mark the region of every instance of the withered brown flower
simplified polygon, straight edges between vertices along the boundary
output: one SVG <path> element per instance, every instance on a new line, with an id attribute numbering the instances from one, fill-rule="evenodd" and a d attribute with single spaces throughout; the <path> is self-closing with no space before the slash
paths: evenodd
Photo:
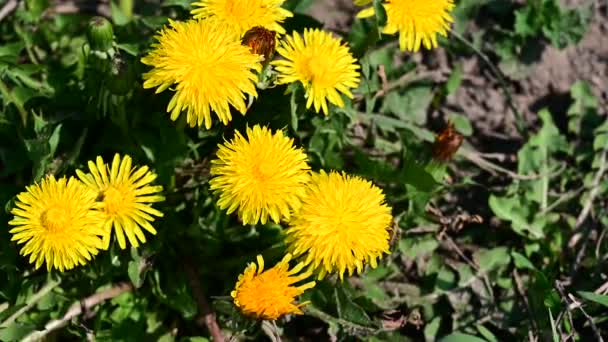
<path id="1" fill-rule="evenodd" d="M 252 53 L 264 56 L 264 64 L 266 64 L 271 60 L 274 55 L 276 42 L 276 31 L 271 31 L 261 26 L 257 26 L 252 28 L 246 32 L 241 40 L 243 45 L 249 46 Z"/>

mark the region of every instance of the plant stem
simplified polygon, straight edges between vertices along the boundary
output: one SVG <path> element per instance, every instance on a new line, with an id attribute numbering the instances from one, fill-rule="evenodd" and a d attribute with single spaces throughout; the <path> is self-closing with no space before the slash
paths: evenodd
<path id="1" fill-rule="evenodd" d="M 133 9 L 134 5 L 133 0 L 120 0 L 119 2 L 119 6 L 121 10 L 126 17 L 131 18 L 132 18 L 133 14 Z"/>
<path id="2" fill-rule="evenodd" d="M 29 298 L 26 305 L 17 311 L 0 324 L 0 328 L 5 328 L 12 324 L 15 320 L 28 311 L 35 305 L 45 296 L 61 283 L 59 280 L 51 280 L 43 287 L 36 293 Z"/>
<path id="3" fill-rule="evenodd" d="M 27 118 L 28 114 L 24 107 L 24 104 L 16 97 L 12 95 L 9 89 L 4 81 L 0 77 L 0 93 L 7 104 L 11 102 L 15 105 L 21 117 L 23 125 L 25 126 L 27 122 Z"/>
<path id="4" fill-rule="evenodd" d="M 41 341 L 46 336 L 52 332 L 66 325 L 74 318 L 95 306 L 107 300 L 118 296 L 126 292 L 130 292 L 134 289 L 132 283 L 122 282 L 106 290 L 94 294 L 80 301 L 73 304 L 62 318 L 54 320 L 47 323 L 42 331 L 35 331 L 25 337 L 20 341 L 25 342 Z"/>

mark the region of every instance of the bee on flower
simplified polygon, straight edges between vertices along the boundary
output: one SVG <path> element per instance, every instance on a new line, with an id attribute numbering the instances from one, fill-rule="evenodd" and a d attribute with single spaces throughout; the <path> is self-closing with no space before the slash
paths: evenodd
<path id="1" fill-rule="evenodd" d="M 127 155 L 122 157 L 116 153 L 111 164 L 105 164 L 102 157 L 98 156 L 95 161 L 88 161 L 89 174 L 77 169 L 76 174 L 86 186 L 97 194 L 103 203 L 102 215 L 104 220 L 103 229 L 103 248 L 107 250 L 113 230 L 121 249 L 126 249 L 125 235 L 130 244 L 135 247 L 139 247 L 139 242 L 146 243 L 146 238 L 141 228 L 152 234 L 156 234 L 156 229 L 149 223 L 155 220 L 154 216 L 162 217 L 163 213 L 156 209 L 152 208 L 152 203 L 164 201 L 164 196 L 159 195 L 163 188 L 159 185 L 150 185 L 158 176 L 149 170 L 148 166 L 133 167 L 131 157 Z"/>

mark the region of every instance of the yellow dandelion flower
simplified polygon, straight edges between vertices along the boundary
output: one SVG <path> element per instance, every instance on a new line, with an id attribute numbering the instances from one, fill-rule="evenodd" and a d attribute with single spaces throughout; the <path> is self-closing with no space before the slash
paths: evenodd
<path id="1" fill-rule="evenodd" d="M 389 251 L 389 233 L 392 221 L 391 208 L 385 204 L 385 198 L 381 190 L 370 182 L 358 177 L 341 174 L 333 171 L 328 174 L 322 171 L 313 174 L 301 210 L 294 215 L 286 232 L 286 242 L 291 253 L 296 257 L 303 257 L 304 263 L 319 271 L 319 279 L 327 273 L 338 273 L 341 279 L 347 269 L 350 276 L 356 271 L 361 273 L 365 261 L 375 268 L 377 264 L 377 259 Z"/>
<path id="2" fill-rule="evenodd" d="M 126 249 L 125 233 L 132 246 L 139 247 L 139 241 L 145 244 L 146 240 L 142 228 L 155 235 L 156 231 L 150 223 L 156 219 L 152 216 L 162 217 L 163 213 L 153 208 L 150 203 L 164 201 L 164 197 L 157 194 L 163 190 L 162 186 L 154 186 L 150 185 L 158 176 L 149 170 L 148 166 L 132 167 L 132 158 L 126 154 L 121 160 L 120 154 L 115 154 L 111 166 L 105 165 L 102 157 L 98 156 L 95 162 L 89 161 L 88 165 L 90 173 L 86 174 L 80 170 L 75 171 L 79 178 L 90 188 L 96 191 L 98 196 L 104 204 L 104 234 L 103 239 L 104 249 L 108 248 L 113 227 L 120 247 Z"/>
<path id="3" fill-rule="evenodd" d="M 215 112 L 220 121 L 225 125 L 232 119 L 230 105 L 242 114 L 246 113 L 245 94 L 257 97 L 255 86 L 262 66 L 260 62 L 263 57 L 250 52 L 249 47 L 241 45 L 239 38 L 233 31 L 213 20 L 191 20 L 187 22 L 178 22 L 170 21 L 170 27 L 164 27 L 156 38 L 158 42 L 154 44 L 151 52 L 141 59 L 142 63 L 152 66 L 152 70 L 144 74 L 144 89 L 157 87 L 156 94 L 174 86 L 175 92 L 167 108 L 172 120 L 176 120 L 183 110 L 187 112 L 187 121 L 191 127 L 204 125 L 208 129 L 212 126 L 211 111 Z"/>
<path id="4" fill-rule="evenodd" d="M 45 178 L 39 183 L 26 187 L 26 191 L 19 194 L 15 202 L 15 208 L 10 211 L 15 216 L 8 224 L 16 226 L 9 231 L 13 236 L 11 240 L 24 245 L 19 253 L 25 256 L 30 255 L 29 262 L 34 263 L 37 270 L 44 262 L 49 272 L 53 267 L 62 272 L 84 264 L 97 254 L 102 245 L 101 241 L 103 218 L 98 210 L 101 204 L 96 202 L 96 193 L 89 189 L 75 178 L 61 178 L 57 181 L 52 175 Z"/>
<path id="5" fill-rule="evenodd" d="M 297 286 L 292 285 L 311 276 L 311 271 L 300 273 L 305 265 L 300 263 L 289 271 L 289 262 L 293 256 L 287 254 L 282 261 L 269 270 L 264 270 L 264 261 L 261 255 L 256 256 L 258 265 L 254 263 L 249 264 L 243 274 L 239 275 L 235 288 L 231 293 L 235 304 L 241 311 L 245 315 L 259 319 L 268 320 L 275 320 L 287 314 L 302 314 L 301 307 L 308 303 L 294 304 L 295 298 L 306 290 L 315 286 L 315 282 L 311 281 Z"/>
<path id="6" fill-rule="evenodd" d="M 194 8 L 190 13 L 196 18 L 213 18 L 225 24 L 235 31 L 241 36 L 250 29 L 257 26 L 263 27 L 281 34 L 285 33 L 285 29 L 280 24 L 287 18 L 293 16 L 293 13 L 281 7 L 285 0 L 242 0 L 238 1 L 230 0 L 202 0 L 191 4 Z"/>
<path id="7" fill-rule="evenodd" d="M 244 224 L 266 223 L 269 216 L 275 222 L 279 223 L 281 219 L 290 220 L 291 212 L 300 208 L 301 200 L 305 193 L 305 185 L 309 178 L 309 168 L 305 152 L 300 148 L 294 148 L 293 139 L 289 138 L 280 130 L 273 134 L 269 128 L 256 125 L 252 128 L 246 128 L 247 139 L 237 131 L 234 139 L 220 146 L 217 155 L 217 159 L 213 160 L 210 172 L 213 177 L 209 182 L 210 188 L 220 195 L 218 206 L 222 209 L 227 209 L 228 215 L 238 209 L 238 214 Z"/>
<path id="8" fill-rule="evenodd" d="M 286 59 L 272 62 L 278 72 L 278 83 L 286 83 L 301 82 L 305 88 L 307 100 L 306 108 L 310 108 L 313 103 L 316 112 L 322 111 L 326 116 L 329 112 L 327 106 L 327 100 L 338 107 L 343 107 L 344 103 L 340 93 L 352 98 L 351 89 L 357 87 L 360 81 L 356 59 L 352 57 L 347 46 L 342 44 L 340 39 L 333 37 L 330 33 L 315 29 L 306 29 L 302 37 L 296 32 L 284 39 L 276 51 Z"/>
<path id="9" fill-rule="evenodd" d="M 453 20 L 450 13 L 454 6 L 453 0 L 387 0 L 384 4 L 387 15 L 387 23 L 382 33 L 391 34 L 399 33 L 399 44 L 401 50 L 405 51 L 418 52 L 422 44 L 427 49 L 431 49 L 437 47 L 437 34 L 446 36 L 450 28 L 450 24 Z M 371 7 L 359 12 L 358 17 L 362 18 L 369 17 L 374 15 L 374 9 Z"/>

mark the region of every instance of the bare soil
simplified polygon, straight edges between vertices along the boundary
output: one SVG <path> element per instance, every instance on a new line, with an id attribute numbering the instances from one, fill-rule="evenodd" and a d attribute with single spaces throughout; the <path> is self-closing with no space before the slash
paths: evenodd
<path id="1" fill-rule="evenodd" d="M 577 44 L 561 50 L 549 45 L 543 45 L 539 58 L 528 65 L 520 76 L 509 79 L 509 86 L 512 90 L 514 104 L 531 126 L 537 122 L 536 113 L 543 108 L 549 108 L 556 118 L 563 118 L 571 101 L 569 94 L 570 87 L 578 80 L 587 81 L 591 86 L 605 114 L 608 103 L 608 28 L 607 11 L 604 5 L 595 14 L 584 38 Z M 463 85 L 453 94 L 448 97 L 446 105 L 467 115 L 473 124 L 477 142 L 482 142 L 487 138 L 504 140 L 519 139 L 514 122 L 514 117 L 507 105 L 505 94 L 498 81 L 478 57 L 461 57 L 446 61 L 446 55 L 441 47 L 432 52 L 433 58 L 450 66 L 461 64 L 465 72 Z M 341 32 L 347 31 L 359 9 L 353 5 L 352 0 L 316 1 L 309 11 L 312 16 L 323 23 L 326 29 Z M 568 6 L 578 6 L 584 1 L 578 0 L 568 0 L 563 3 Z"/>

